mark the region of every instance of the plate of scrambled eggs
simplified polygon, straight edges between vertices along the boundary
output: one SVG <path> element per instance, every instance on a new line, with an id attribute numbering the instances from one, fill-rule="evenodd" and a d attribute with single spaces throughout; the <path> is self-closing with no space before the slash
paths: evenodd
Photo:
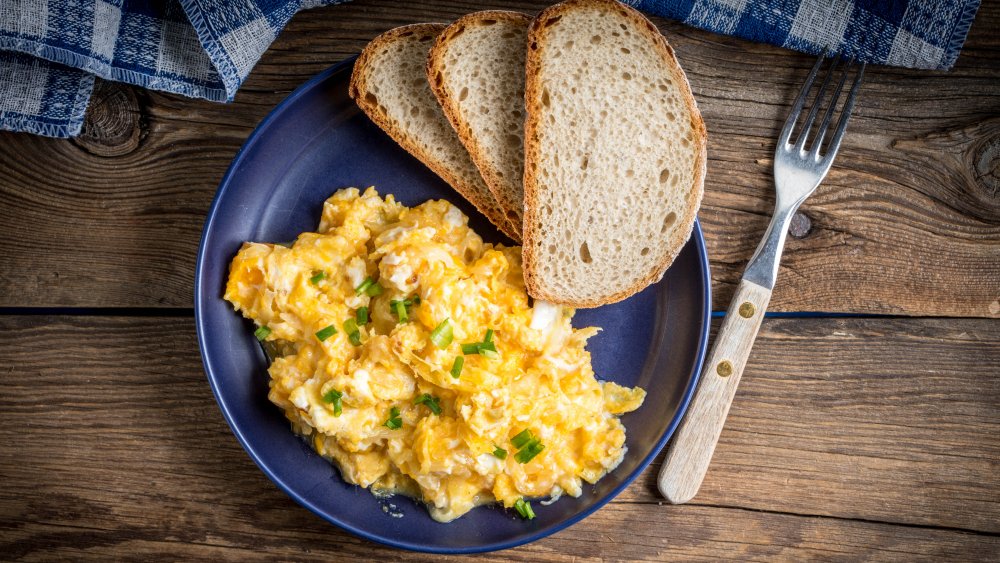
<path id="1" fill-rule="evenodd" d="M 217 400 L 235 435 L 264 473 L 293 498 L 328 521 L 368 539 L 403 548 L 442 553 L 467 553 L 512 547 L 548 535 L 590 514 L 627 486 L 654 459 L 678 423 L 695 386 L 705 349 L 710 313 L 708 264 L 700 228 L 661 281 L 624 302 L 579 312 L 531 299 L 525 292 L 519 248 L 505 238 L 456 193 L 398 147 L 365 118 L 346 95 L 352 60 L 322 73 L 290 96 L 254 131 L 224 178 L 206 222 L 196 273 L 196 322 L 205 368 Z"/>

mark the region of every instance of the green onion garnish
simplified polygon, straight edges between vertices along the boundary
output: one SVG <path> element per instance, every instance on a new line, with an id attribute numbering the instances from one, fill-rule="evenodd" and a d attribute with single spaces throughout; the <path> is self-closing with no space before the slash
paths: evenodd
<path id="1" fill-rule="evenodd" d="M 535 515 L 529 502 L 528 502 L 523 499 L 519 499 L 514 503 L 514 508 L 523 519 L 529 520 L 535 518 Z"/>
<path id="2" fill-rule="evenodd" d="M 390 416 L 384 424 L 387 428 L 395 430 L 401 428 L 402 422 L 400 415 L 400 411 L 398 407 L 392 407 L 390 410 Z"/>
<path id="3" fill-rule="evenodd" d="M 541 452 L 545 448 L 536 437 L 515 454 L 515 458 L 519 463 L 524 464 L 529 462 Z"/>
<path id="4" fill-rule="evenodd" d="M 442 411 L 437 397 L 434 397 L 427 393 L 424 393 L 413 402 L 416 404 L 424 404 L 436 415 L 440 415 Z"/>
<path id="5" fill-rule="evenodd" d="M 334 411 L 334 416 L 340 416 L 342 413 L 342 392 L 332 389 L 322 396 L 325 403 L 333 403 Z"/>
<path id="6" fill-rule="evenodd" d="M 367 277 L 362 283 L 355 288 L 356 295 L 360 295 L 367 292 L 367 290 L 375 285 L 375 281 L 371 277 Z"/>
<path id="7" fill-rule="evenodd" d="M 363 306 L 357 309 L 355 318 L 357 325 L 364 325 L 368 323 L 369 319 L 369 312 L 368 308 Z"/>
<path id="8" fill-rule="evenodd" d="M 492 343 L 494 333 L 494 329 L 488 329 L 484 338 L 483 343 Z"/>
<path id="9" fill-rule="evenodd" d="M 453 365 L 450 371 L 451 376 L 457 379 L 460 377 L 464 363 L 464 356 L 457 356 L 454 361 Z"/>
<path id="10" fill-rule="evenodd" d="M 505 460 L 508 454 L 507 450 L 495 445 L 495 450 L 491 454 L 501 460 Z"/>
<path id="11" fill-rule="evenodd" d="M 470 355 L 479 354 L 479 343 L 468 343 L 460 345 L 462 352 L 466 355 Z"/>
<path id="12" fill-rule="evenodd" d="M 375 297 L 381 294 L 383 291 L 382 287 L 375 282 L 371 277 L 367 277 L 360 285 L 355 288 L 355 292 L 357 295 L 366 294 L 371 297 Z"/>
<path id="13" fill-rule="evenodd" d="M 315 335 L 321 342 L 338 333 L 335 325 L 330 325 L 316 332 Z"/>
<path id="14" fill-rule="evenodd" d="M 321 281 L 326 278 L 327 275 L 325 271 L 315 271 L 310 279 L 310 283 L 314 285 L 318 284 Z"/>
<path id="15" fill-rule="evenodd" d="M 270 335 L 272 331 L 269 327 L 265 326 L 261 326 L 254 331 L 254 335 L 258 341 L 263 341 Z"/>
<path id="16" fill-rule="evenodd" d="M 352 345 L 357 346 L 361 346 L 361 335 L 356 320 L 351 317 L 344 322 L 343 327 L 346 334 L 347 334 Z"/>
<path id="17" fill-rule="evenodd" d="M 488 358 L 493 359 L 498 358 L 499 354 L 496 349 L 495 343 L 491 341 L 487 341 L 478 344 L 479 352 L 482 355 Z"/>
<path id="18" fill-rule="evenodd" d="M 447 318 L 441 322 L 436 327 L 430 334 L 430 339 L 438 348 L 442 349 L 446 348 L 453 341 L 453 329 L 449 318 Z"/>
<path id="19" fill-rule="evenodd" d="M 407 322 L 408 320 L 408 316 L 405 301 L 399 300 L 397 301 L 393 301 L 392 303 L 394 311 L 400 323 Z"/>
<path id="20" fill-rule="evenodd" d="M 511 439 L 511 443 L 517 448 L 521 448 L 528 443 L 534 438 L 530 430 L 531 429 L 525 429 Z"/>

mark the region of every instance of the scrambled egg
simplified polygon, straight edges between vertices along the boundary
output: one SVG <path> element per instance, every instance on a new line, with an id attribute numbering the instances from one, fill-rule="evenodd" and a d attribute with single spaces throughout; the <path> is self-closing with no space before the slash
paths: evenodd
<path id="1" fill-rule="evenodd" d="M 225 298 L 260 327 L 255 334 L 277 353 L 269 368 L 271 401 L 282 408 L 296 431 L 310 439 L 316 451 L 336 463 L 346 480 L 379 493 L 399 492 L 424 500 L 434 518 L 447 523 L 480 504 L 497 501 L 529 518 L 534 515 L 524 498 L 580 496 L 584 482 L 593 483 L 622 462 L 626 430 L 616 416 L 640 407 L 646 392 L 596 380 L 585 344 L 598 328 L 572 329 L 572 311 L 543 302 L 529 303 L 522 276 L 520 248 L 486 244 L 467 224 L 468 218 L 447 201 L 430 201 L 410 209 L 368 187 L 363 194 L 352 188 L 339 191 L 325 202 L 318 233 L 302 233 L 291 246 L 246 242 L 232 262 Z"/>

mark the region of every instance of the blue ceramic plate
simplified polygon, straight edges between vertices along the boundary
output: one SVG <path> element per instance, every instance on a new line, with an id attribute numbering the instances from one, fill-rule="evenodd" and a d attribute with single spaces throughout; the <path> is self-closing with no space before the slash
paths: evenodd
<path id="1" fill-rule="evenodd" d="M 695 386 L 705 351 L 710 317 L 710 277 L 704 241 L 699 226 L 661 282 L 618 304 L 577 312 L 574 326 L 596 325 L 605 329 L 588 344 L 597 377 L 648 390 L 644 406 L 622 418 L 627 430 L 628 453 L 620 466 L 577 499 L 566 497 L 548 506 L 535 505 L 536 519 L 527 522 L 497 507 L 479 507 L 451 524 L 437 524 L 420 504 L 399 496 L 386 501 L 342 480 L 337 470 L 293 433 L 282 412 L 267 400 L 267 363 L 252 334 L 252 327 L 222 297 L 229 264 L 243 241 L 288 241 L 317 227 L 323 201 L 341 187 L 375 185 L 381 194 L 392 194 L 409 207 L 430 199 L 446 198 L 471 217 L 470 225 L 488 241 L 507 242 L 472 206 L 373 125 L 347 95 L 353 58 L 325 71 L 296 90 L 267 117 L 245 143 L 223 179 L 206 220 L 196 268 L 195 308 L 198 337 L 206 373 L 222 412 L 241 444 L 263 472 L 292 498 L 321 517 L 361 537 L 400 548 L 439 553 L 470 553 L 508 548 L 541 538 L 575 523 L 601 507 L 632 482 L 660 451 L 681 419 Z"/>

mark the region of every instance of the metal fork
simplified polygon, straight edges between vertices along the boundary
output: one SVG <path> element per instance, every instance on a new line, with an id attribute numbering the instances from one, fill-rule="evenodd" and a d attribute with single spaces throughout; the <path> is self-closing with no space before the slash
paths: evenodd
<path id="1" fill-rule="evenodd" d="M 659 491 L 674 505 L 686 502 L 695 496 L 705 476 L 752 346 L 759 329 L 775 283 L 780 259 L 791 218 L 804 200 L 812 194 L 828 172 L 840 146 L 862 81 L 865 64 L 855 65 L 853 60 L 843 61 L 838 54 L 825 74 L 801 129 L 796 127 L 826 56 L 825 52 L 816 62 L 794 104 L 778 140 L 774 158 L 774 178 L 776 190 L 775 210 L 764 237 L 750 261 L 727 312 L 711 353 L 705 363 L 699 387 L 665 457 L 658 481 Z M 855 76 L 846 99 L 843 103 L 836 129 L 824 150 L 824 143 L 849 76 L 853 70 Z M 811 140 L 810 132 L 839 66 L 843 66 L 822 121 Z M 797 132 L 796 141 L 792 142 L 793 133 Z"/>

